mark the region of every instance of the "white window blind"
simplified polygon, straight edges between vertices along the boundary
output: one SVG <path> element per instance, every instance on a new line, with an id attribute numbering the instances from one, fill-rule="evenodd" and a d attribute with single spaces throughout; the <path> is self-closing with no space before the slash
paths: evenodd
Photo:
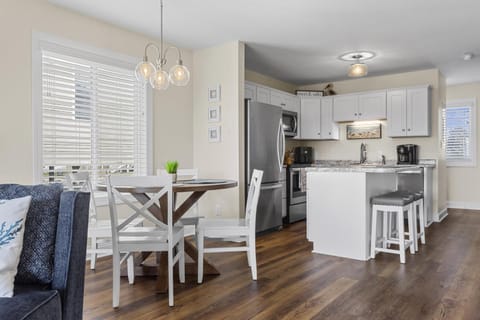
<path id="1" fill-rule="evenodd" d="M 459 101 L 457 102 L 449 102 L 443 113 L 443 138 L 445 146 L 445 153 L 447 164 L 450 166 L 466 166 L 475 165 L 475 130 L 474 103 L 467 101 Z"/>
<path id="2" fill-rule="evenodd" d="M 42 180 L 47 183 L 63 181 L 64 175 L 70 172 L 85 171 L 90 172 L 93 184 L 101 183 L 107 173 L 135 175 L 147 175 L 147 137 L 146 86 L 135 79 L 134 71 L 42 50 L 42 137 L 41 141 L 42 155 Z"/>

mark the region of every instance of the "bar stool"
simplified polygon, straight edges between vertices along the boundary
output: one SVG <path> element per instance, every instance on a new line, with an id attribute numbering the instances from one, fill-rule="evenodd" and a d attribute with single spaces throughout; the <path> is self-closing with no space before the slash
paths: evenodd
<path id="1" fill-rule="evenodd" d="M 405 249 L 410 248 L 410 254 L 415 254 L 415 241 L 416 235 L 414 227 L 414 214 L 413 212 L 414 194 L 410 194 L 403 191 L 395 191 L 372 198 L 372 218 L 371 241 L 371 258 L 374 259 L 377 252 L 384 252 L 388 253 L 399 254 L 401 263 L 405 263 Z M 377 239 L 377 220 L 381 212 L 383 214 L 382 237 L 379 242 Z M 391 236 L 393 232 L 391 229 L 392 224 L 388 222 L 396 218 L 398 229 L 398 239 Z M 408 239 L 405 239 L 404 220 L 404 212 L 407 212 L 408 224 Z M 398 250 L 389 248 L 391 244 L 398 244 Z M 376 244 L 381 241 L 380 247 Z"/>
<path id="2" fill-rule="evenodd" d="M 411 193 L 407 191 L 400 191 L 407 195 L 414 195 L 413 210 L 413 226 L 415 234 L 414 239 L 415 251 L 418 251 L 418 239 L 420 239 L 421 243 L 424 244 L 426 243 L 425 230 L 424 202 L 424 195 L 423 191 L 418 191 Z"/>

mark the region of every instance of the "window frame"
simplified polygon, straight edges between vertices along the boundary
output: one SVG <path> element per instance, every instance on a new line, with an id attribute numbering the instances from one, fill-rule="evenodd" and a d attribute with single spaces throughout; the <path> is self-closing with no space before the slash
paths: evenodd
<path id="1" fill-rule="evenodd" d="M 459 99 L 449 100 L 446 102 L 443 123 L 442 137 L 444 140 L 445 158 L 447 167 L 477 167 L 477 145 L 476 147 L 477 139 L 476 134 L 477 136 L 476 102 L 476 98 L 467 98 L 465 99 Z M 453 108 L 457 107 L 470 107 L 471 135 L 471 151 L 472 156 L 471 160 L 449 160 L 446 156 L 447 145 L 446 132 L 445 134 L 446 126 L 446 110 L 449 108 Z"/>
<path id="2" fill-rule="evenodd" d="M 42 51 L 47 50 L 74 57 L 89 60 L 98 63 L 134 70 L 136 65 L 140 59 L 76 42 L 44 33 L 33 31 L 32 34 L 32 111 L 33 143 L 33 179 L 34 183 L 42 183 L 42 165 L 43 161 L 42 148 L 42 66 Z M 153 174 L 153 115 L 152 111 L 153 107 L 152 91 L 150 87 L 146 85 L 146 107 L 147 153 L 146 157 L 147 163 L 147 174 Z M 105 202 L 100 199 L 100 205 L 107 203 L 105 198 Z"/>

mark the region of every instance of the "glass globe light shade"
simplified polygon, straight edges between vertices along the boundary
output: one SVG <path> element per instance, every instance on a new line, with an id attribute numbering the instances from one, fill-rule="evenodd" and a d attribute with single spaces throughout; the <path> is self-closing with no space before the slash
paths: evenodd
<path id="1" fill-rule="evenodd" d="M 181 64 L 177 64 L 172 67 L 169 71 L 169 78 L 171 83 L 177 86 L 184 86 L 188 84 L 190 77 L 190 73 L 188 69 L 183 65 Z"/>
<path id="2" fill-rule="evenodd" d="M 368 67 L 366 64 L 362 63 L 355 63 L 350 66 L 348 74 L 349 77 L 359 77 L 366 76 L 368 73 Z"/>
<path id="3" fill-rule="evenodd" d="M 150 79 L 150 83 L 153 88 L 159 90 L 164 90 L 168 88 L 169 84 L 169 76 L 167 72 L 162 70 L 161 68 L 151 75 Z"/>
<path id="4" fill-rule="evenodd" d="M 144 60 L 137 64 L 135 71 L 135 75 L 138 81 L 140 81 L 147 82 L 152 74 L 156 72 L 156 68 L 155 67 L 151 62 L 147 61 Z"/>

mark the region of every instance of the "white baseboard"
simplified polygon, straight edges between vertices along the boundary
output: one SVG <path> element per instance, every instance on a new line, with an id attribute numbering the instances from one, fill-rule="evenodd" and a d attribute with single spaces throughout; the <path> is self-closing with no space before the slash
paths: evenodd
<path id="1" fill-rule="evenodd" d="M 451 201 L 447 202 L 447 207 L 450 208 L 462 209 L 475 210 L 480 210 L 480 202 L 468 202 L 454 201 Z"/>
<path id="2" fill-rule="evenodd" d="M 437 215 L 438 218 L 438 222 L 440 222 L 445 219 L 448 215 L 448 208 L 444 208 L 444 209 L 440 211 Z"/>

